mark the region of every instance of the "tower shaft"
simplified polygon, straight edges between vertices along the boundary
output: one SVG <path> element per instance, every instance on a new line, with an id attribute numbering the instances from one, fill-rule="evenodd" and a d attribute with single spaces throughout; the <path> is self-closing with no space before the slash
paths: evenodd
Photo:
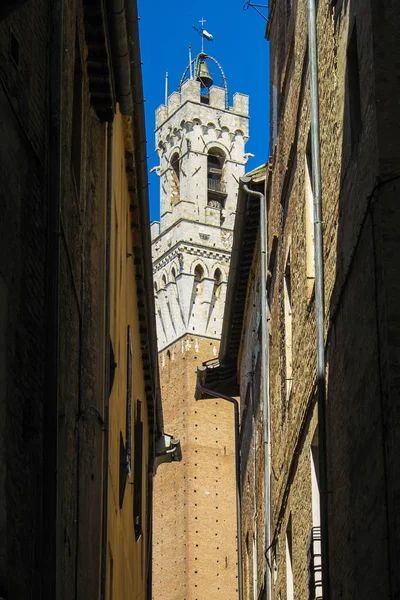
<path id="1" fill-rule="evenodd" d="M 248 138 L 248 96 L 235 94 L 232 108 L 226 109 L 225 89 L 213 86 L 204 96 L 199 80 L 187 79 L 180 90 L 169 95 L 167 106 L 160 106 L 156 112 L 156 145 L 159 161 L 161 222 L 152 224 L 153 267 L 160 369 L 165 427 L 181 439 L 183 461 L 159 468 L 154 488 L 153 579 L 153 600 L 205 600 L 209 598 L 231 600 L 237 596 L 234 417 L 232 407 L 221 401 L 196 402 L 194 398 L 196 366 L 218 355 L 237 199 L 239 178 L 243 175 L 246 160 L 245 145 Z"/>

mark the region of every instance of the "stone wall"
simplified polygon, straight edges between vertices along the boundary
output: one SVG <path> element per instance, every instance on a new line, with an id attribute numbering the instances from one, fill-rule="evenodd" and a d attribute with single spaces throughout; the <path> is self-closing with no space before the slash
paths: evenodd
<path id="1" fill-rule="evenodd" d="M 90 94 L 87 64 L 88 48 L 82 2 L 64 2 L 62 96 L 62 114 L 52 115 L 61 122 L 61 215 L 59 231 L 49 231 L 48 212 L 55 199 L 49 196 L 49 131 L 49 87 L 56 84 L 49 74 L 49 32 L 52 25 L 47 0 L 30 0 L 0 23 L 0 347 L 0 596 L 6 598 L 49 598 L 56 578 L 58 598 L 99 598 L 102 550 L 103 485 L 105 416 L 104 411 L 106 359 L 106 294 L 107 126 L 100 118 Z M 132 175 L 132 147 L 125 148 L 124 139 L 132 139 L 132 122 L 118 115 L 118 133 L 113 150 L 115 181 L 113 197 L 124 203 L 123 235 L 118 238 L 118 224 L 114 223 L 119 254 L 112 265 L 125 265 L 113 279 L 121 301 L 119 311 L 124 332 L 128 319 L 133 331 L 134 400 L 144 397 L 144 374 L 140 343 L 144 317 L 143 303 L 137 302 L 133 262 L 138 236 L 131 231 L 131 204 L 137 212 L 138 198 L 127 193 Z M 144 405 L 143 502 L 143 533 L 140 543 L 132 543 L 134 525 L 132 507 L 127 501 L 123 517 L 117 512 L 109 527 L 117 574 L 130 572 L 130 583 L 114 590 L 116 596 L 124 598 L 134 590 L 135 597 L 144 598 L 147 573 L 147 465 L 152 462 L 147 453 L 149 428 Z M 46 396 L 46 335 L 59 341 L 59 399 Z M 56 284 L 59 275 L 60 306 L 58 315 L 59 331 L 46 329 L 46 283 Z M 119 395 L 113 398 L 113 431 L 123 422 L 124 433 L 126 422 L 126 370 L 121 370 Z M 47 241 L 56 234 L 61 247 L 59 273 L 51 272 Z M 112 475 L 118 489 L 119 459 L 113 446 Z M 58 469 L 56 499 L 56 473 L 44 470 L 49 453 Z M 54 407 L 54 420 L 51 424 L 44 418 L 44 405 Z M 118 528 L 122 521 L 130 542 L 125 542 Z M 47 537 L 57 550 L 49 556 Z M 47 377 L 53 376 L 52 365 L 47 365 Z M 121 343 L 126 352 L 125 333 Z M 51 506 L 52 516 L 44 511 Z M 117 303 L 114 295 L 112 313 Z M 127 487 L 132 497 L 133 485 Z M 123 352 L 120 361 L 127 363 Z M 125 546 L 131 548 L 128 558 Z"/>
<path id="2" fill-rule="evenodd" d="M 33 598 L 39 589 L 41 512 L 42 407 L 44 384 L 44 327 L 45 303 L 47 187 L 46 157 L 47 147 L 46 121 L 47 77 L 47 1 L 34 0 L 0 23 L 0 298 L 1 343 L 0 359 L 0 596 L 7 598 Z"/>
<path id="3" fill-rule="evenodd" d="M 393 205 L 398 179 L 381 187 L 381 183 L 398 175 L 398 148 L 387 134 L 388 106 L 397 85 L 381 59 L 381 51 L 398 57 L 398 45 L 391 26 L 383 26 L 382 11 L 357 0 L 318 4 L 319 82 L 327 356 L 327 431 L 331 598 L 387 598 L 398 592 L 397 576 L 392 568 L 398 557 L 398 535 L 393 519 L 397 488 L 393 476 L 396 462 L 393 452 L 398 446 L 397 434 L 388 437 L 387 428 L 397 431 L 399 425 L 385 398 L 397 405 L 397 387 L 389 383 L 399 353 L 388 332 L 395 329 L 394 299 L 398 297 L 394 276 L 394 240 L 387 222 L 398 223 L 398 212 Z M 309 258 L 312 239 L 308 225 L 309 108 L 306 4 L 294 3 L 290 14 L 285 13 L 284 3 L 272 3 L 270 24 L 272 87 L 272 115 L 276 115 L 277 131 L 272 161 L 273 172 L 268 215 L 269 253 L 275 236 L 278 243 L 275 263 L 271 265 L 269 299 L 271 310 L 270 377 L 272 464 L 273 598 L 291 598 L 288 565 L 291 553 L 294 597 L 308 598 L 307 538 L 314 523 L 311 456 L 317 422 L 315 403 L 315 330 L 313 281 Z M 387 4 L 385 20 L 398 23 L 398 10 Z M 287 547 L 288 535 L 292 541 L 291 552 Z M 370 39 L 379 39 L 375 48 Z M 288 284 L 291 304 L 288 311 Z M 392 81 L 390 92 L 386 81 Z"/>

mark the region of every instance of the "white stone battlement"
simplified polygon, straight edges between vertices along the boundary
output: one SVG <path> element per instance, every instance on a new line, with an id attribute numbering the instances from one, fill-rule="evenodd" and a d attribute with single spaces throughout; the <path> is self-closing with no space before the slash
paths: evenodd
<path id="1" fill-rule="evenodd" d="M 233 106 L 226 108 L 225 95 L 226 97 L 225 89 L 217 86 L 210 87 L 208 103 L 202 102 L 201 96 L 200 83 L 192 78 L 183 83 L 180 93 L 176 91 L 170 94 L 167 101 L 167 105 L 160 105 L 156 110 L 156 130 L 164 123 L 175 114 L 178 109 L 182 107 L 187 103 L 195 103 L 205 107 L 214 108 L 234 115 L 248 118 L 249 114 L 249 95 L 236 92 L 233 96 Z"/>
<path id="2" fill-rule="evenodd" d="M 153 221 L 150 226 L 151 234 L 151 238 L 152 240 L 156 238 L 160 233 L 160 222 L 156 221 Z"/>
<path id="3" fill-rule="evenodd" d="M 186 334 L 218 339 L 220 338 L 237 200 L 239 179 L 244 173 L 247 158 L 245 146 L 249 136 L 249 103 L 247 95 L 236 93 L 233 97 L 233 106 L 227 108 L 224 88 L 212 86 L 207 97 L 201 95 L 200 83 L 194 79 L 187 79 L 179 92 L 174 92 L 168 97 L 166 106 L 160 106 L 156 112 L 156 149 L 160 162 L 157 172 L 160 179 L 160 223 L 152 223 L 152 253 L 158 341 L 160 351 Z"/>

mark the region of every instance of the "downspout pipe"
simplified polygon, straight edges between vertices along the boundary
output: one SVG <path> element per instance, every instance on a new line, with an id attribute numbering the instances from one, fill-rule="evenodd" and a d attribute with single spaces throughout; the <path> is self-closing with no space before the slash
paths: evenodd
<path id="1" fill-rule="evenodd" d="M 244 177 L 240 180 L 244 191 L 249 195 L 258 198 L 260 203 L 260 297 L 261 329 L 261 369 L 262 391 L 263 423 L 264 474 L 264 506 L 265 528 L 265 555 L 266 559 L 265 576 L 265 584 L 267 599 L 271 599 L 271 571 L 270 548 L 271 544 L 270 523 L 270 508 L 271 504 L 270 475 L 271 470 L 270 461 L 270 421 L 269 398 L 269 371 L 268 367 L 269 357 L 268 339 L 267 328 L 268 324 L 267 319 L 268 311 L 266 289 L 267 253 L 267 216 L 265 196 L 263 193 L 250 189 L 249 185 L 251 181 L 251 177 Z"/>
<path id="2" fill-rule="evenodd" d="M 233 404 L 234 410 L 235 442 L 235 464 L 236 486 L 237 518 L 237 543 L 238 565 L 238 578 L 239 600 L 243 600 L 243 582 L 242 549 L 241 514 L 240 470 L 239 434 L 239 405 L 237 399 L 203 387 L 200 380 L 205 375 L 207 368 L 203 366 L 197 368 L 197 376 L 195 396 L 195 400 L 202 400 L 202 392 L 211 397 L 222 399 Z"/>
<path id="3" fill-rule="evenodd" d="M 112 203 L 112 177 L 113 163 L 112 159 L 113 151 L 113 121 L 107 123 L 107 158 L 106 175 L 107 179 L 106 196 L 106 236 L 105 259 L 105 302 L 106 306 L 105 317 L 105 347 L 104 398 L 103 402 L 104 408 L 104 427 L 103 450 L 103 495 L 102 502 L 103 506 L 102 515 L 102 536 L 101 559 L 101 581 L 100 586 L 101 596 L 101 600 L 106 600 L 107 555 L 108 519 L 108 474 L 109 452 L 109 404 L 111 377 L 110 371 L 111 365 L 110 309 L 110 251 L 111 229 Z"/>
<path id="4" fill-rule="evenodd" d="M 320 487 L 321 550 L 322 570 L 322 584 L 324 600 L 330 600 L 329 551 L 328 509 L 328 497 L 326 435 L 326 385 L 324 335 L 324 322 L 325 318 L 324 303 L 324 273 L 321 186 L 320 137 L 318 85 L 317 29 L 316 24 L 316 11 L 315 0 L 308 0 L 308 30 L 309 52 L 310 94 L 311 146 L 312 151 L 313 183 L 314 230 L 315 258 L 315 304 L 316 326 L 316 369 L 318 413 L 319 453 Z"/>

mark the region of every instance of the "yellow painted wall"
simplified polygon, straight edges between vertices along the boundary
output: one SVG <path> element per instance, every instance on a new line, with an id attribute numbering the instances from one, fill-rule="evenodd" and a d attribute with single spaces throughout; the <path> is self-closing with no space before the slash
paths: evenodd
<path id="1" fill-rule="evenodd" d="M 126 174 L 124 136 L 125 118 L 117 113 L 114 122 L 113 149 L 112 212 L 110 256 L 111 279 L 110 284 L 110 331 L 117 366 L 112 391 L 109 402 L 109 456 L 107 589 L 107 600 L 145 600 L 146 565 L 146 482 L 149 432 L 140 341 L 132 234 L 130 223 L 130 205 L 132 201 L 129 195 Z M 119 502 L 120 455 L 120 431 L 126 445 L 127 369 L 127 326 L 131 325 L 132 351 L 132 471 L 127 480 L 122 508 Z M 142 494 L 142 536 L 137 542 L 135 538 L 133 510 L 135 441 L 134 426 L 137 399 L 142 402 L 143 441 Z"/>

